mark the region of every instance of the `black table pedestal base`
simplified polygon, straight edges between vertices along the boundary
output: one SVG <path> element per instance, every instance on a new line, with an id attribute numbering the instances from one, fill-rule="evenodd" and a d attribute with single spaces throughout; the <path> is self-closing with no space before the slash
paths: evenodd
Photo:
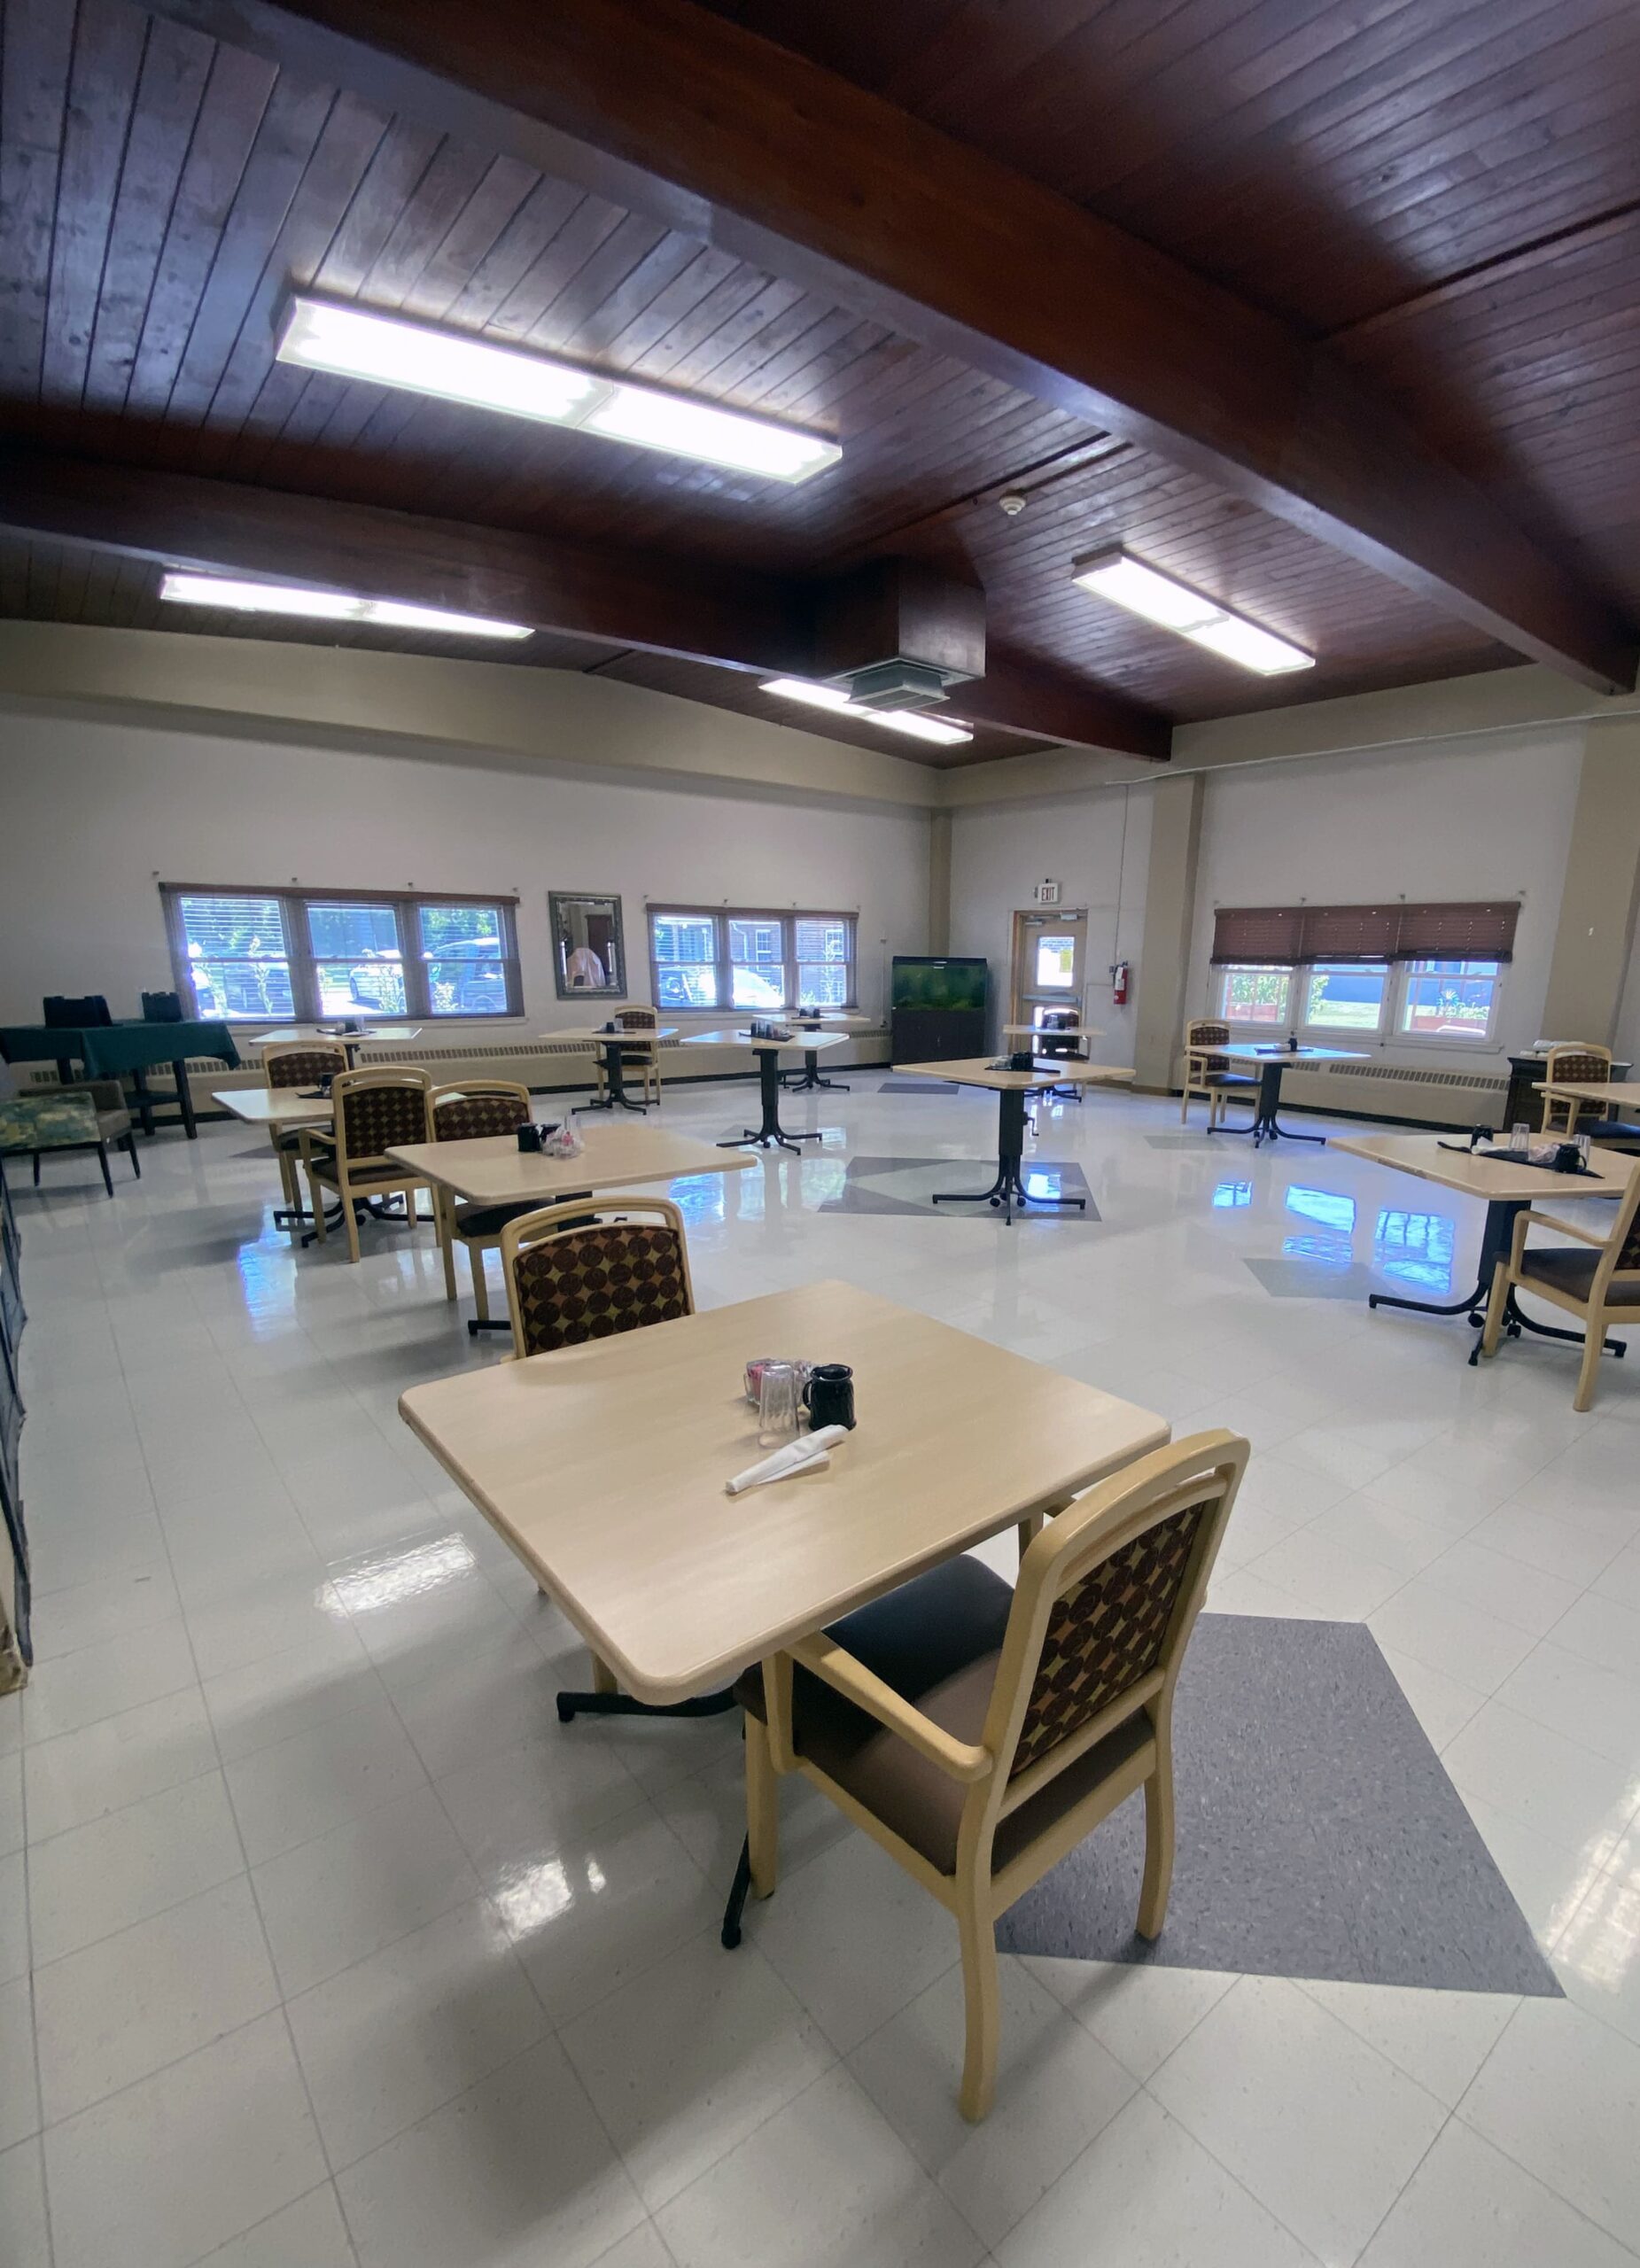
<path id="1" fill-rule="evenodd" d="M 1468 1297 L 1450 1304 L 1424 1301 L 1378 1293 L 1368 1296 L 1368 1309 L 1387 1308 L 1442 1317 L 1463 1315 L 1477 1332 L 1483 1330 L 1497 1262 L 1507 1259 L 1512 1249 L 1515 1219 L 1527 1208 L 1527 1200 L 1494 1200 L 1488 1205 L 1477 1285 Z M 1585 1333 L 1538 1323 L 1520 1309 L 1512 1284 L 1506 1295 L 1503 1326 L 1508 1337 L 1516 1338 L 1524 1333 L 1580 1345 L 1585 1342 Z M 1621 1358 L 1626 1352 L 1626 1342 L 1606 1338 L 1602 1351 Z M 1478 1366 L 1481 1347 L 1478 1338 L 1467 1359 L 1471 1367 Z"/>
<path id="2" fill-rule="evenodd" d="M 798 1145 L 804 1140 L 820 1141 L 822 1137 L 819 1130 L 791 1132 L 782 1127 L 778 1115 L 781 1088 L 777 1047 L 758 1051 L 761 1105 L 761 1124 L 758 1130 L 744 1129 L 742 1137 L 719 1142 L 716 1146 L 727 1148 L 751 1146 L 761 1147 L 780 1146 L 801 1154 Z"/>
<path id="3" fill-rule="evenodd" d="M 607 1091 L 605 1098 L 595 1098 L 585 1107 L 590 1110 L 607 1110 L 612 1112 L 618 1107 L 640 1115 L 647 1115 L 647 1105 L 633 1101 L 626 1090 L 621 1049 L 632 1045 L 637 1035 L 626 1033 L 602 1048 Z"/>
<path id="4" fill-rule="evenodd" d="M 1311 1134 L 1302 1134 L 1280 1126 L 1278 1120 L 1282 1079 L 1288 1058 L 1279 1057 L 1260 1065 L 1258 1099 L 1255 1116 L 1248 1128 L 1209 1124 L 1208 1132 L 1251 1133 L 1255 1148 L 1266 1141 L 1280 1138 L 1324 1146 L 1327 1138 Z"/>
<path id="5" fill-rule="evenodd" d="M 720 1928 L 720 1944 L 726 1951 L 736 1948 L 742 1941 L 742 1919 L 745 1904 L 752 1885 L 749 1839 L 743 1841 Z"/>
<path id="6" fill-rule="evenodd" d="M 849 1084 L 821 1076 L 819 1073 L 817 1050 L 804 1050 L 804 1068 L 802 1074 L 789 1072 L 782 1075 L 782 1084 L 789 1092 L 804 1092 L 822 1090 L 849 1091 Z"/>
<path id="7" fill-rule="evenodd" d="M 979 1192 L 937 1192 L 931 1202 L 985 1203 L 1003 1210 L 1005 1225 L 1012 1225 L 1014 1206 L 1042 1205 L 1062 1208 L 1074 1207 L 1085 1212 L 1086 1198 L 1070 1196 L 1045 1197 L 1033 1195 L 1025 1189 L 1021 1175 L 1026 1115 L 1026 1089 L 999 1090 L 998 1177 L 990 1188 Z"/>

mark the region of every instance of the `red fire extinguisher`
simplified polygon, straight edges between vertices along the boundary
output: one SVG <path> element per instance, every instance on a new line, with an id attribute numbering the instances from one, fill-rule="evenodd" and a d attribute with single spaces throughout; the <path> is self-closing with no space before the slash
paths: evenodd
<path id="1" fill-rule="evenodd" d="M 1130 964 L 1125 960 L 1120 960 L 1112 967 L 1113 1004 L 1120 1006 L 1127 1003 L 1130 980 Z"/>

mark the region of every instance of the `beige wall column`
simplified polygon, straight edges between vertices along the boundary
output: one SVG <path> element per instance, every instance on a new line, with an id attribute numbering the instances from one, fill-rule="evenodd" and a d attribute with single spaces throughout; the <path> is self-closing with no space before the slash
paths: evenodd
<path id="1" fill-rule="evenodd" d="M 1613 1043 L 1640 902 L 1640 718 L 1627 716 L 1589 724 L 1543 1021 L 1545 1039 Z"/>
<path id="2" fill-rule="evenodd" d="M 950 951 L 952 917 L 952 823 L 950 812 L 940 811 L 930 813 L 928 929 L 928 952 L 943 956 Z"/>
<path id="3" fill-rule="evenodd" d="M 1181 1033 L 1193 922 L 1204 785 L 1203 774 L 1193 773 L 1161 780 L 1154 789 L 1148 874 L 1141 945 L 1135 978 L 1135 1084 L 1139 1088 L 1164 1091 L 1170 1085 Z"/>

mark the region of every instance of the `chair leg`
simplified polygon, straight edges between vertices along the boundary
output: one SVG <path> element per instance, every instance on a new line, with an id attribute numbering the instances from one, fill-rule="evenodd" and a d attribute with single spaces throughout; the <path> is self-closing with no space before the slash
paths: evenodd
<path id="1" fill-rule="evenodd" d="M 766 1725 L 749 1713 L 744 1720 L 747 1818 L 747 1833 L 753 1895 L 765 1899 L 773 1892 L 778 1880 L 778 1775 L 774 1772 Z"/>
<path id="2" fill-rule="evenodd" d="M 1145 1783 L 1146 1826 L 1146 1857 L 1137 1926 L 1139 1936 L 1153 1940 L 1160 1935 L 1165 1921 L 1175 1852 L 1175 1814 L 1170 1738 L 1159 1728 L 1157 1766 Z"/>
<path id="3" fill-rule="evenodd" d="M 100 1141 L 96 1145 L 107 1195 L 112 1199 L 114 1193 L 106 1141 Z"/>
<path id="4" fill-rule="evenodd" d="M 468 1246 L 476 1316 L 478 1320 L 487 1322 L 490 1318 L 487 1293 L 485 1248 L 481 1243 L 475 1240 Z"/>
<path id="5" fill-rule="evenodd" d="M 999 1992 L 994 1923 L 983 1903 L 986 1889 L 975 1881 L 966 1884 L 960 1894 L 958 1915 L 966 2008 L 966 2049 L 958 2106 L 964 2118 L 975 2123 L 988 2116 L 994 2098 L 999 2033 Z"/>
<path id="6" fill-rule="evenodd" d="M 595 1654 L 589 1651 L 591 1679 L 591 1689 L 595 1693 L 613 1694 L 619 1689 L 612 1670 Z"/>
<path id="7" fill-rule="evenodd" d="M 325 1202 L 322 1186 L 316 1175 L 310 1167 L 307 1172 L 310 1205 L 314 1221 L 314 1234 L 318 1242 L 323 1243 L 328 1240 L 328 1229 L 325 1215 Z"/>
<path id="8" fill-rule="evenodd" d="M 1605 1334 L 1603 1311 L 1591 1308 L 1587 1313 L 1583 1351 L 1574 1405 L 1574 1412 L 1585 1412 L 1591 1407 L 1602 1355 Z"/>
<path id="9" fill-rule="evenodd" d="M 357 1214 L 346 1179 L 343 1177 L 341 1183 L 344 1223 L 348 1245 L 350 1264 L 357 1264 L 361 1258 Z"/>
<path id="10" fill-rule="evenodd" d="M 442 1258 L 447 1301 L 456 1301 L 457 1293 L 451 1219 L 454 1200 L 440 1188 L 434 1192 L 434 1208 Z"/>
<path id="11" fill-rule="evenodd" d="M 32 1170 L 33 1184 L 35 1187 L 39 1187 L 41 1177 L 41 1153 L 36 1149 L 32 1154 Z"/>
<path id="12" fill-rule="evenodd" d="M 1481 1344 L 1481 1353 L 1490 1358 L 1496 1351 L 1504 1316 L 1509 1285 L 1508 1262 L 1501 1257 L 1496 1263 Z"/>
<path id="13" fill-rule="evenodd" d="M 127 1152 L 132 1165 L 135 1178 L 141 1179 L 140 1160 L 136 1147 L 134 1130 L 128 1131 L 121 1138 L 121 1142 Z"/>
<path id="14" fill-rule="evenodd" d="M 1182 1091 L 1180 1116 L 1182 1124 L 1187 1122 L 1188 1109 L 1191 1092 L 1187 1078 Z"/>

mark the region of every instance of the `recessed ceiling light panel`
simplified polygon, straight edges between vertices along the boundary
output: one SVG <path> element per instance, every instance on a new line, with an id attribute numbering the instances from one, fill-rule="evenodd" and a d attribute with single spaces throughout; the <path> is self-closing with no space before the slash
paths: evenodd
<path id="1" fill-rule="evenodd" d="M 1081 586 L 1258 673 L 1275 674 L 1314 666 L 1314 656 L 1284 639 L 1236 614 L 1118 548 L 1076 561 L 1073 579 Z"/>
<path id="2" fill-rule="evenodd" d="M 159 596 L 166 601 L 253 613 L 267 613 L 515 641 L 531 637 L 533 626 L 461 613 L 425 608 L 395 601 L 173 570 L 163 577 Z"/>
<path id="3" fill-rule="evenodd" d="M 821 436 L 696 399 L 626 381 L 501 344 L 350 306 L 297 296 L 288 305 L 276 345 L 277 359 L 351 379 L 400 388 L 492 411 L 591 431 L 632 444 L 795 485 L 840 460 L 841 447 Z"/>
<path id="4" fill-rule="evenodd" d="M 944 746 L 972 741 L 972 730 L 952 721 L 914 711 L 877 710 L 854 703 L 841 688 L 830 685 L 793 679 L 778 679 L 763 682 L 760 689 L 782 698 L 846 715 L 858 721 L 882 726 L 901 734 Z"/>

